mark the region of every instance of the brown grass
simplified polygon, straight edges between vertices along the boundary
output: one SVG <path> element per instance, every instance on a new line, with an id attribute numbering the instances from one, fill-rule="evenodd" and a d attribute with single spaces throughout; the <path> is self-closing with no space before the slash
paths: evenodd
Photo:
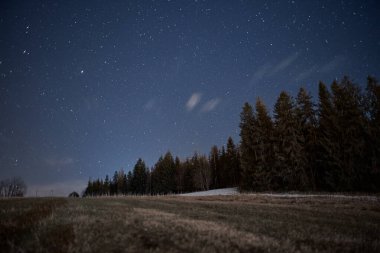
<path id="1" fill-rule="evenodd" d="M 80 199 L 28 199 L 0 200 L 0 247 L 2 252 L 184 252 L 337 252 L 380 252 L 380 204 L 379 200 L 320 197 L 294 198 L 283 198 L 248 194 L 232 196 L 184 197 L 175 196 L 159 197 L 135 197 Z"/>

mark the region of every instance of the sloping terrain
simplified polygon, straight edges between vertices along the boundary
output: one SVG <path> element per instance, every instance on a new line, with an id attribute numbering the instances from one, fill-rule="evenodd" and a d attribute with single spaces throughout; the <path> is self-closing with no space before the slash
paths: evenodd
<path id="1" fill-rule="evenodd" d="M 270 252 L 380 252 L 380 203 L 378 199 L 352 199 L 320 197 L 287 198 L 281 197 L 243 194 L 239 195 L 200 196 L 130 197 L 73 199 L 53 198 L 0 200 L 0 247 L 3 252 Z"/>

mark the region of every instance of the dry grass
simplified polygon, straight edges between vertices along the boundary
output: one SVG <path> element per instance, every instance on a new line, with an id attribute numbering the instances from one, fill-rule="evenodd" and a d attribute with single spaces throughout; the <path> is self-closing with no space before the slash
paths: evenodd
<path id="1" fill-rule="evenodd" d="M 139 197 L 76 199 L 26 199 L 0 200 L 0 249 L 4 252 L 269 252 L 380 252 L 380 201 L 375 199 L 315 197 L 299 198 L 289 198 L 246 194 L 248 195 L 224 196 L 190 197 L 169 196 L 165 197 Z"/>

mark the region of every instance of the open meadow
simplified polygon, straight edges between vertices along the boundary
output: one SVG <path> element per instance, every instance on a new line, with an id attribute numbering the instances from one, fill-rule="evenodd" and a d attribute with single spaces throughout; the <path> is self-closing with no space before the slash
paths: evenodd
<path id="1" fill-rule="evenodd" d="M 325 196 L 299 197 L 286 197 L 259 195 L 248 195 L 191 197 L 177 196 L 153 197 L 119 197 L 74 199 L 64 198 L 25 198 L 0 200 L 0 252 L 270 252 L 380 252 L 380 203 L 378 197 L 362 198 L 341 198 Z"/>

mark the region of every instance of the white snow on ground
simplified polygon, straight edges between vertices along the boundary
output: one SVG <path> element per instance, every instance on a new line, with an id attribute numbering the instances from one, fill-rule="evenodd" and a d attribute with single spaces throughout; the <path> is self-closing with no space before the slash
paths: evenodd
<path id="1" fill-rule="evenodd" d="M 248 195 L 262 196 L 280 198 L 313 198 L 318 197 L 342 199 L 357 199 L 375 201 L 380 201 L 380 197 L 371 195 L 350 195 L 321 193 L 322 194 L 311 194 L 291 193 L 242 193 Z M 207 191 L 191 192 L 192 193 L 178 194 L 181 196 L 207 196 L 230 195 L 236 195 L 240 194 L 237 188 L 227 188 L 211 190 Z"/>
<path id="2" fill-rule="evenodd" d="M 237 188 L 225 188 L 221 189 L 218 189 L 206 191 L 194 192 L 182 194 L 179 195 L 181 196 L 207 196 L 224 195 L 234 195 L 239 194 Z"/>
<path id="3" fill-rule="evenodd" d="M 376 196 L 366 195 L 353 195 L 333 194 L 309 194 L 289 193 L 250 193 L 249 195 L 267 196 L 269 197 L 290 198 L 308 198 L 319 197 L 330 198 L 351 199 L 358 199 L 367 200 L 380 201 L 380 197 Z"/>

